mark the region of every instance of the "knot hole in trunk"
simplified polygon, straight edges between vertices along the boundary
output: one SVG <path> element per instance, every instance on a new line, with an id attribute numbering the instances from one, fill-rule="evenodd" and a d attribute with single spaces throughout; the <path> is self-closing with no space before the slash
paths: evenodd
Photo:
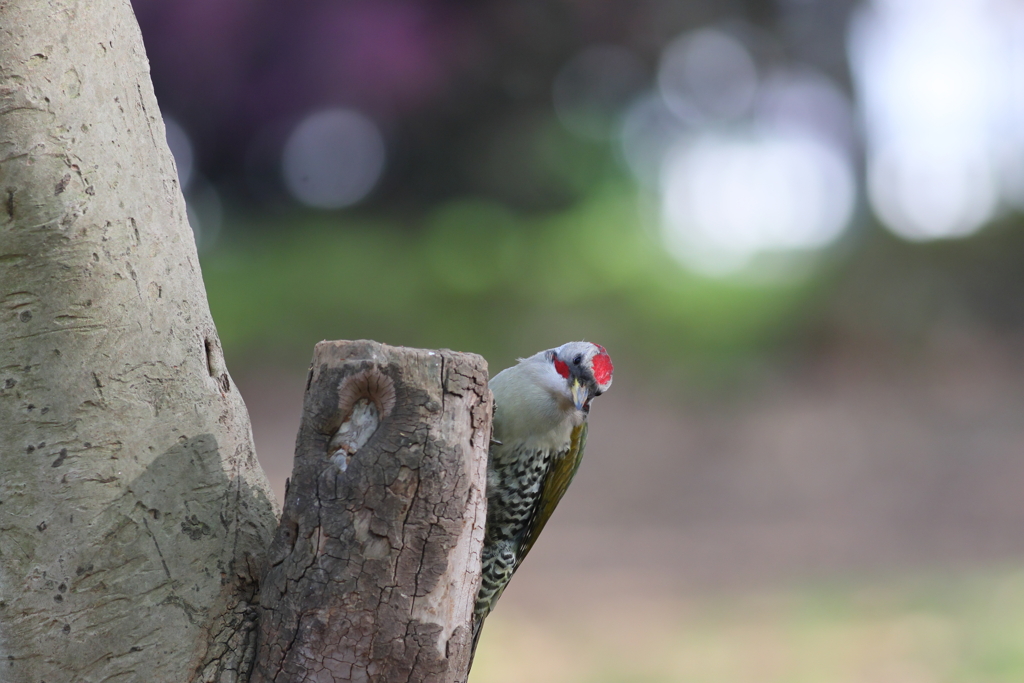
<path id="1" fill-rule="evenodd" d="M 380 425 L 391 414 L 397 400 L 394 381 L 375 366 L 341 379 L 338 390 L 338 415 L 341 421 L 331 438 L 327 450 L 328 459 L 343 472 L 347 470 L 350 460 L 378 429 Z"/>

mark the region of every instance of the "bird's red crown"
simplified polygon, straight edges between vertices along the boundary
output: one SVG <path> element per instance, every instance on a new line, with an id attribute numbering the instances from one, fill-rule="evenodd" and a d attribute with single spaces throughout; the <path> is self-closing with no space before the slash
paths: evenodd
<path id="1" fill-rule="evenodd" d="M 614 367 L 610 357 L 602 346 L 595 344 L 599 350 L 599 354 L 595 355 L 592 361 L 592 368 L 595 380 L 599 386 L 604 387 L 611 382 Z"/>

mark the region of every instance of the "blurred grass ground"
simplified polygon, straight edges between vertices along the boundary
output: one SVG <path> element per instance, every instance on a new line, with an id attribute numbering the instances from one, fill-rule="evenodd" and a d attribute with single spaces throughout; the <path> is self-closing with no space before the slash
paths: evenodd
<path id="1" fill-rule="evenodd" d="M 1024 367 L 1013 345 L 952 333 L 912 357 L 837 353 L 798 364 L 729 393 L 679 399 L 624 369 L 614 389 L 594 407 L 588 452 L 576 482 L 487 623 L 471 683 L 1007 683 L 1024 680 L 1024 464 L 1020 449 L 1024 441 Z M 236 377 L 252 415 L 258 455 L 280 494 L 289 471 L 305 373 L 264 369 Z"/>
<path id="2" fill-rule="evenodd" d="M 1014 569 L 926 578 L 892 578 L 863 583 L 680 599 L 670 595 L 598 595 L 569 614 L 532 613 L 521 605 L 501 605 L 487 622 L 470 683 L 815 683 L 1009 683 L 1024 680 L 1024 571 Z"/>

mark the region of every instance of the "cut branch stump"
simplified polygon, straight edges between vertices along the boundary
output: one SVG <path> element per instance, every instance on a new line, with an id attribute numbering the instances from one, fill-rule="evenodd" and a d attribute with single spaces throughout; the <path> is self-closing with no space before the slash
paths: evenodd
<path id="1" fill-rule="evenodd" d="M 294 465 L 279 529 L 270 548 L 261 587 L 259 636 L 252 682 L 342 681 L 459 683 L 467 678 L 473 604 L 479 584 L 480 556 L 484 530 L 486 462 L 493 410 L 485 360 L 473 354 L 391 347 L 368 341 L 318 343 L 308 379 Z"/>

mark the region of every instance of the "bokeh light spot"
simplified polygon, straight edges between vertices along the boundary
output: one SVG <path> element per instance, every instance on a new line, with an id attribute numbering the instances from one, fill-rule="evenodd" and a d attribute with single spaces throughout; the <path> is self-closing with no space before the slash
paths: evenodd
<path id="1" fill-rule="evenodd" d="M 185 130 L 177 121 L 170 117 L 164 117 L 167 143 L 174 158 L 177 169 L 180 187 L 183 191 L 189 188 L 193 176 L 194 156 L 193 146 L 189 136 Z"/>
<path id="2" fill-rule="evenodd" d="M 311 114 L 297 125 L 285 143 L 282 166 L 285 183 L 290 193 L 299 201 L 309 206 L 328 209 L 340 208 L 354 204 L 366 197 L 377 183 L 385 165 L 385 146 L 383 138 L 374 122 L 357 111 L 346 109 L 332 109 Z"/>
<path id="3" fill-rule="evenodd" d="M 670 109 L 685 120 L 698 122 L 705 119 L 737 119 L 747 114 L 754 101 L 757 89 L 757 70 L 751 55 L 742 43 L 724 32 L 709 28 L 686 34 L 675 40 L 664 50 L 658 75 L 660 91 Z"/>
<path id="4" fill-rule="evenodd" d="M 955 155 L 944 149 L 912 150 L 895 148 L 875 150 L 868 167 L 868 195 L 878 216 L 895 233 L 907 239 L 916 240 L 963 237 L 974 233 L 994 215 L 998 201 L 997 188 L 990 163 L 983 153 Z"/>
<path id="5" fill-rule="evenodd" d="M 781 135 L 738 138 L 706 134 L 679 144 L 666 157 L 662 183 L 663 234 L 669 251 L 683 262 L 700 271 L 719 274 L 740 269 L 761 253 L 819 249 L 837 238 L 848 223 L 854 206 L 854 179 L 848 161 L 836 150 L 809 136 Z"/>
<path id="6" fill-rule="evenodd" d="M 655 91 L 639 99 L 633 103 L 624 115 L 620 135 L 620 148 L 623 160 L 638 182 L 645 187 L 654 188 L 658 186 L 662 164 L 666 152 L 688 129 L 667 106 L 663 97 Z"/>
<path id="7" fill-rule="evenodd" d="M 981 0 L 874 0 L 867 4 L 851 24 L 849 47 L 851 65 L 863 109 L 868 146 L 868 195 L 878 216 L 896 235 L 915 240 L 961 237 L 975 233 L 996 215 L 1002 202 L 1012 205 L 1016 202 L 1019 159 L 1024 158 L 1024 111 L 1015 98 L 1020 86 L 1020 45 L 1024 43 L 1024 9 L 1019 4 Z"/>
<path id="8" fill-rule="evenodd" d="M 792 69 L 780 69 L 769 72 L 761 82 L 755 107 L 755 124 L 761 130 L 812 136 L 837 147 L 852 155 L 857 148 L 857 136 L 853 108 L 848 98 L 835 83 L 821 73 L 807 67 Z"/>

